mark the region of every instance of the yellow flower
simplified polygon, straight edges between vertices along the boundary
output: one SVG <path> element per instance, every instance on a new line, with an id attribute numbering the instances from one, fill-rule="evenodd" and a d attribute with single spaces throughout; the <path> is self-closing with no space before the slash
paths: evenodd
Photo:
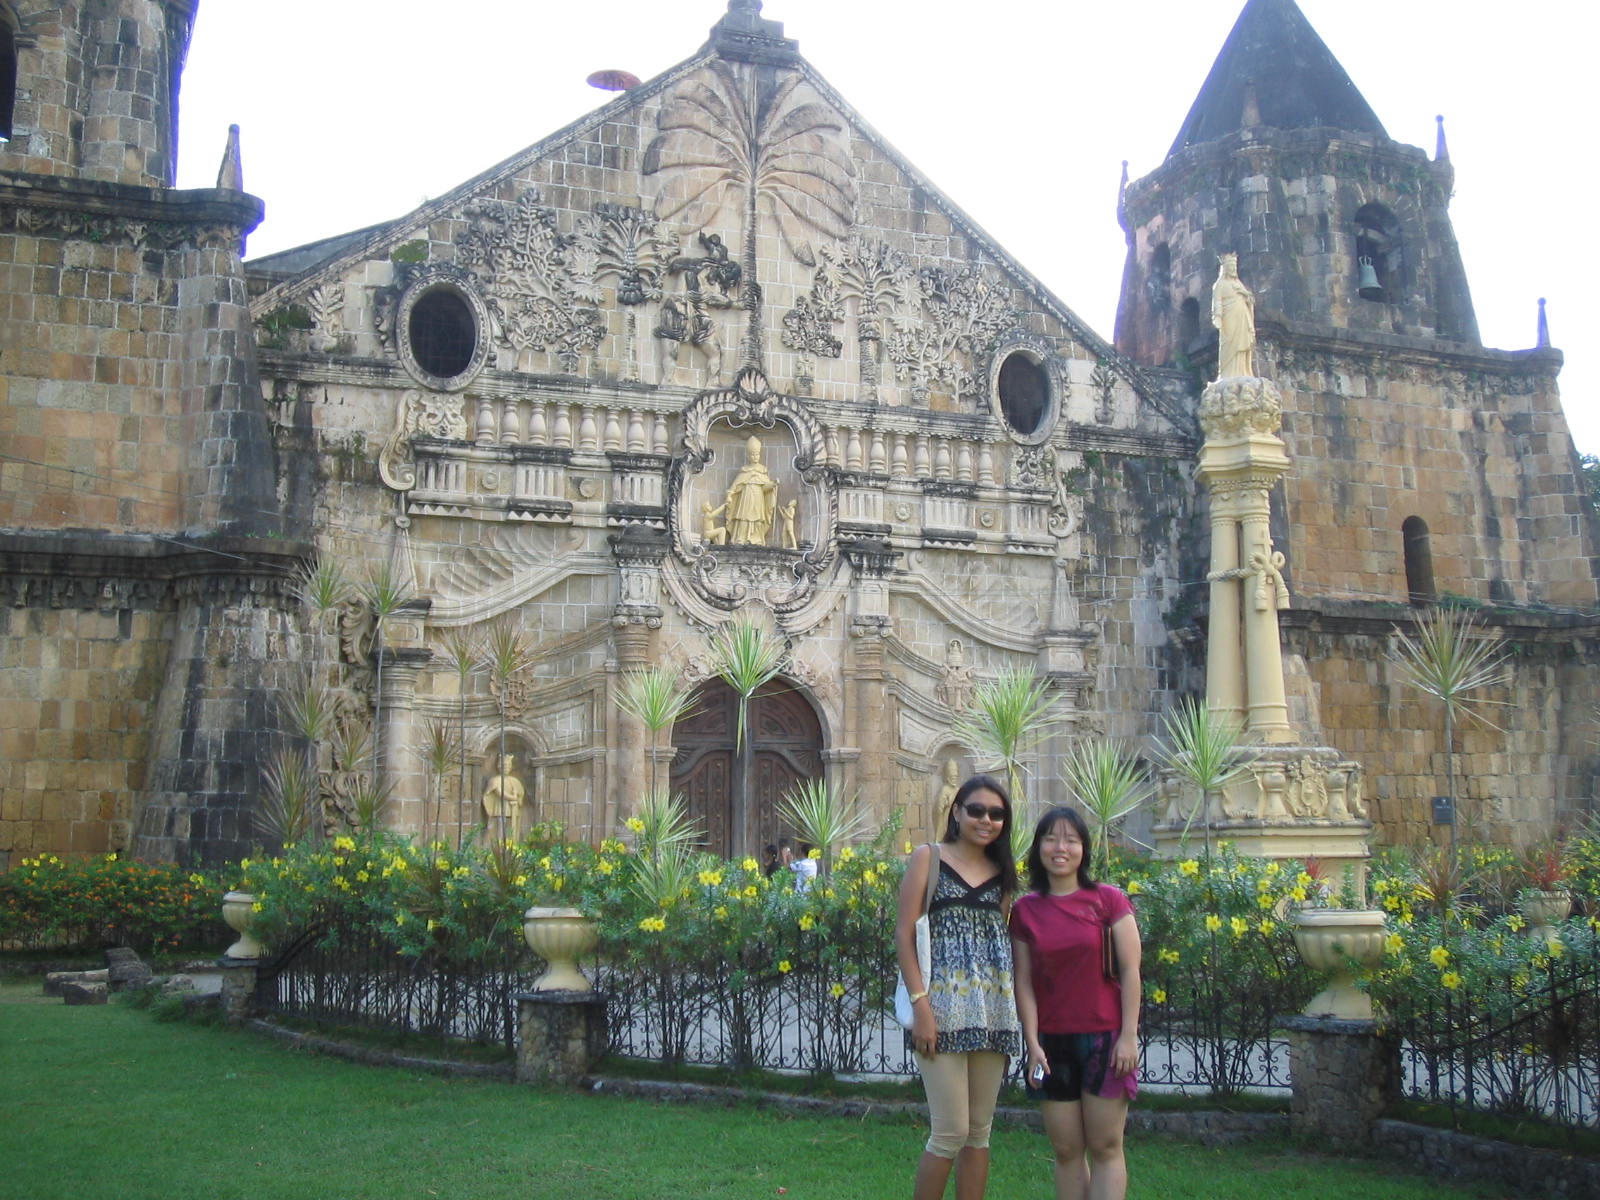
<path id="1" fill-rule="evenodd" d="M 625 824 L 627 828 L 636 834 L 644 833 L 645 827 L 643 820 L 636 816 L 626 819 Z"/>
<path id="2" fill-rule="evenodd" d="M 821 849 L 813 847 L 806 856 L 811 859 L 820 859 L 821 855 Z"/>
<path id="3" fill-rule="evenodd" d="M 1443 968 L 1449 964 L 1451 955 L 1448 950 L 1441 946 L 1434 946 L 1429 953 L 1429 959 L 1437 968 Z"/>
<path id="4" fill-rule="evenodd" d="M 841 983 L 835 982 L 830 986 L 830 994 L 836 1001 L 845 995 L 845 989 Z"/>
<path id="5" fill-rule="evenodd" d="M 1275 922 L 1269 919 L 1264 918 L 1258 922 L 1257 928 L 1260 933 L 1265 936 L 1269 936 L 1275 931 L 1277 927 Z"/>
<path id="6" fill-rule="evenodd" d="M 1272 910 L 1275 906 L 1275 902 L 1272 895 L 1269 893 L 1258 896 L 1257 900 L 1258 908 L 1265 910 Z"/>
<path id="7" fill-rule="evenodd" d="M 1440 978 L 1440 983 L 1447 989 L 1454 990 L 1460 987 L 1462 980 L 1461 976 L 1453 971 L 1447 971 L 1442 974 Z"/>
<path id="8" fill-rule="evenodd" d="M 1513 913 L 1508 919 L 1507 924 L 1509 929 L 1514 932 L 1519 932 L 1525 927 L 1526 922 L 1522 916 Z"/>
<path id="9" fill-rule="evenodd" d="M 709 887 L 719 885 L 722 881 L 722 872 L 714 870 L 705 870 L 698 873 L 698 880 L 701 885 Z"/>
<path id="10" fill-rule="evenodd" d="M 1291 889 L 1289 894 L 1292 899 L 1297 902 L 1304 902 L 1307 898 L 1308 894 L 1304 886 L 1298 884 Z"/>
<path id="11" fill-rule="evenodd" d="M 785 959 L 780 961 L 778 964 L 778 970 L 783 974 L 789 973 L 792 969 L 792 965 L 789 960 Z"/>
<path id="12" fill-rule="evenodd" d="M 1385 952 L 1389 954 L 1394 955 L 1401 953 L 1404 947 L 1404 940 L 1398 933 L 1390 932 L 1385 936 Z"/>
<path id="13" fill-rule="evenodd" d="M 1181 957 L 1180 952 L 1173 949 L 1163 948 L 1157 951 L 1158 961 L 1164 963 L 1177 963 Z"/>
<path id="14" fill-rule="evenodd" d="M 406 922 L 406 918 L 407 914 L 402 911 L 396 913 L 395 919 L 397 925 L 404 925 Z"/>
<path id="15" fill-rule="evenodd" d="M 908 855 L 912 853 L 914 848 L 912 843 L 908 840 L 903 843 L 903 853 Z"/>
<path id="16" fill-rule="evenodd" d="M 1248 931 L 1248 925 L 1242 918 L 1235 916 L 1230 919 L 1230 926 L 1232 933 L 1235 938 L 1240 938 Z"/>
<path id="17" fill-rule="evenodd" d="M 611 860 L 604 858 L 600 858 L 597 863 L 597 870 L 602 874 L 608 876 L 613 873 L 615 866 Z"/>
<path id="18" fill-rule="evenodd" d="M 1145 890 L 1138 879 L 1129 880 L 1126 890 L 1127 894 L 1131 896 L 1141 895 Z"/>
<path id="19" fill-rule="evenodd" d="M 641 919 L 638 926 L 642 930 L 652 932 L 659 932 L 665 929 L 666 925 L 664 918 L 657 916 L 652 916 Z"/>
<path id="20" fill-rule="evenodd" d="M 1273 885 L 1272 880 L 1269 876 L 1264 875 L 1256 880 L 1256 889 L 1258 893 L 1265 893 L 1270 891 Z"/>
<path id="21" fill-rule="evenodd" d="M 1164 1004 L 1167 999 L 1167 994 L 1165 990 L 1161 988 L 1156 988 L 1151 991 L 1150 997 L 1153 1003 L 1160 1004 Z"/>
<path id="22" fill-rule="evenodd" d="M 863 886 L 875 886 L 878 881 L 878 875 L 870 868 L 862 873 L 861 881 Z"/>
<path id="23" fill-rule="evenodd" d="M 759 869 L 759 864 L 755 858 L 747 856 L 741 860 L 741 868 L 747 872 L 752 872 Z"/>
<path id="24" fill-rule="evenodd" d="M 748 885 L 744 890 L 744 896 L 748 898 L 755 898 L 758 894 L 758 889 L 753 885 Z"/>
<path id="25" fill-rule="evenodd" d="M 513 880 L 513 886 L 518 888 L 526 886 L 529 878 L 524 874 L 517 874 Z"/>
<path id="26" fill-rule="evenodd" d="M 730 912 L 725 905 L 719 905 L 714 910 L 715 917 L 719 920 L 726 920 Z"/>
<path id="27" fill-rule="evenodd" d="M 814 928 L 815 922 L 814 918 L 809 914 L 805 914 L 800 917 L 798 922 L 799 928 L 803 931 L 809 931 Z"/>
<path id="28" fill-rule="evenodd" d="M 264 906 L 260 901 L 257 901 L 252 904 L 252 911 L 258 913 L 262 911 Z"/>
<path id="29" fill-rule="evenodd" d="M 854 856 L 853 848 L 846 846 L 840 852 L 840 862 L 848 862 L 852 860 Z"/>
<path id="30" fill-rule="evenodd" d="M 333 845 L 336 850 L 347 852 L 353 852 L 356 848 L 355 842 L 347 836 L 341 836 L 334 839 Z"/>
<path id="31" fill-rule="evenodd" d="M 1547 951 L 1552 959 L 1559 959 L 1564 954 L 1564 945 L 1558 937 L 1549 937 L 1545 943 Z"/>
<path id="32" fill-rule="evenodd" d="M 1196 876 L 1199 872 L 1199 864 L 1197 860 L 1190 859 L 1180 862 L 1179 867 L 1181 873 L 1188 876 Z"/>
<path id="33" fill-rule="evenodd" d="M 437 927 L 437 920 L 430 918 L 427 922 L 426 927 L 429 932 L 434 931 Z"/>
<path id="34" fill-rule="evenodd" d="M 1222 922 L 1220 917 L 1214 914 L 1208 914 L 1205 919 L 1205 928 L 1211 932 L 1217 932 L 1222 926 Z"/>

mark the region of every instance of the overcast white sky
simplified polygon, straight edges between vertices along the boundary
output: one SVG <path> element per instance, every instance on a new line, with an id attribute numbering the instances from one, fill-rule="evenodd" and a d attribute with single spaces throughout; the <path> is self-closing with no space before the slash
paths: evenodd
<path id="1" fill-rule="evenodd" d="M 449 0 L 274 0 L 201 0 L 183 88 L 179 186 L 212 186 L 229 123 L 241 124 L 246 188 L 266 201 L 267 218 L 249 242 L 252 257 L 401 215 L 612 98 L 583 83 L 593 69 L 617 67 L 647 79 L 693 54 L 725 9 L 724 0 Z M 803 54 L 882 135 L 1104 337 L 1111 339 L 1125 245 L 1114 211 L 1121 160 L 1136 178 L 1160 164 L 1244 0 L 996 0 L 959 5 L 940 0 L 767 0 L 763 15 L 783 22 Z M 1577 240 L 1594 182 L 1588 125 L 1594 120 L 1593 15 L 1577 0 L 1298 0 L 1394 138 L 1433 150 L 1435 112 L 1443 114 L 1457 177 L 1453 214 L 1486 345 L 1516 350 L 1534 345 L 1538 296 L 1548 297 L 1553 343 L 1569 356 L 1560 381 L 1579 449 L 1600 452 L 1593 331 L 1600 327 L 1590 244 Z"/>

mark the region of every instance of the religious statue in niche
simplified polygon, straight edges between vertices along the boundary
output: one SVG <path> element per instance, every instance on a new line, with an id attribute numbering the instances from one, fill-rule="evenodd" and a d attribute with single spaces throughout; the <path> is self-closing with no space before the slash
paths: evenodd
<path id="1" fill-rule="evenodd" d="M 482 803 L 486 817 L 506 840 L 515 841 L 520 840 L 522 809 L 526 793 L 525 787 L 521 780 L 512 773 L 515 755 L 505 755 L 500 760 L 500 772 L 489 780 L 482 797 Z"/>
<path id="2" fill-rule="evenodd" d="M 1255 319 L 1255 296 L 1239 277 L 1237 271 L 1237 254 L 1229 253 L 1219 257 L 1219 275 L 1213 287 L 1212 304 L 1212 322 L 1219 332 L 1218 365 L 1218 379 L 1240 376 L 1254 377 Z"/>
<path id="3" fill-rule="evenodd" d="M 766 545 L 777 513 L 777 485 L 763 464 L 763 447 L 759 438 L 752 436 L 746 441 L 746 458 L 728 491 L 724 506 L 727 523 L 727 542 L 734 544 Z"/>
<path id="4" fill-rule="evenodd" d="M 977 685 L 976 668 L 966 664 L 964 648 L 959 639 L 951 639 L 947 646 L 944 674 L 935 686 L 935 692 L 939 699 L 955 712 L 962 713 L 969 707 L 975 694 Z"/>
<path id="5" fill-rule="evenodd" d="M 669 297 L 662 304 L 660 322 L 653 333 L 659 342 L 658 376 L 661 382 L 668 382 L 670 373 L 679 361 L 680 348 L 686 345 L 699 350 L 706 356 L 708 378 L 713 381 L 721 374 L 722 350 L 716 327 L 708 311 L 731 308 L 730 294 L 740 288 L 741 266 L 730 260 L 728 249 L 719 235 L 700 233 L 698 240 L 705 253 L 699 257 L 682 256 L 673 260 L 668 267 L 668 275 L 681 277 L 684 289 L 682 298 Z M 713 287 L 714 291 L 702 287 L 702 277 Z"/>

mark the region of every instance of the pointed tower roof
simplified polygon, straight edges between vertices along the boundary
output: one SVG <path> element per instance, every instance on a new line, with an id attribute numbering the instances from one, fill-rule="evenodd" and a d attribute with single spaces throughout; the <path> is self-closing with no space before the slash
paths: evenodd
<path id="1" fill-rule="evenodd" d="M 1248 0 L 1216 59 L 1169 153 L 1174 154 L 1190 145 L 1213 141 L 1253 123 L 1283 129 L 1327 126 L 1388 137 L 1381 122 L 1293 0 Z M 1254 120 L 1246 121 L 1247 101 L 1253 96 Z"/>

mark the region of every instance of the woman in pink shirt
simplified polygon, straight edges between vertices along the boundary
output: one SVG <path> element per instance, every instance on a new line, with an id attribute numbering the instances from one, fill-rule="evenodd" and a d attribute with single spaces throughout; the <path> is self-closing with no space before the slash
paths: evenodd
<path id="1" fill-rule="evenodd" d="M 1128 1104 L 1137 1091 L 1141 943 L 1131 903 L 1120 889 L 1092 880 L 1089 869 L 1091 839 L 1083 818 L 1070 806 L 1050 809 L 1037 824 L 1027 860 L 1030 890 L 1016 901 L 1010 921 L 1016 1002 L 1026 1048 L 1028 1095 L 1042 1101 L 1043 1124 L 1054 1149 L 1056 1200 L 1123 1200 L 1128 1184 L 1122 1141 Z M 1115 972 L 1105 971 L 1105 938 L 1115 949 Z"/>

